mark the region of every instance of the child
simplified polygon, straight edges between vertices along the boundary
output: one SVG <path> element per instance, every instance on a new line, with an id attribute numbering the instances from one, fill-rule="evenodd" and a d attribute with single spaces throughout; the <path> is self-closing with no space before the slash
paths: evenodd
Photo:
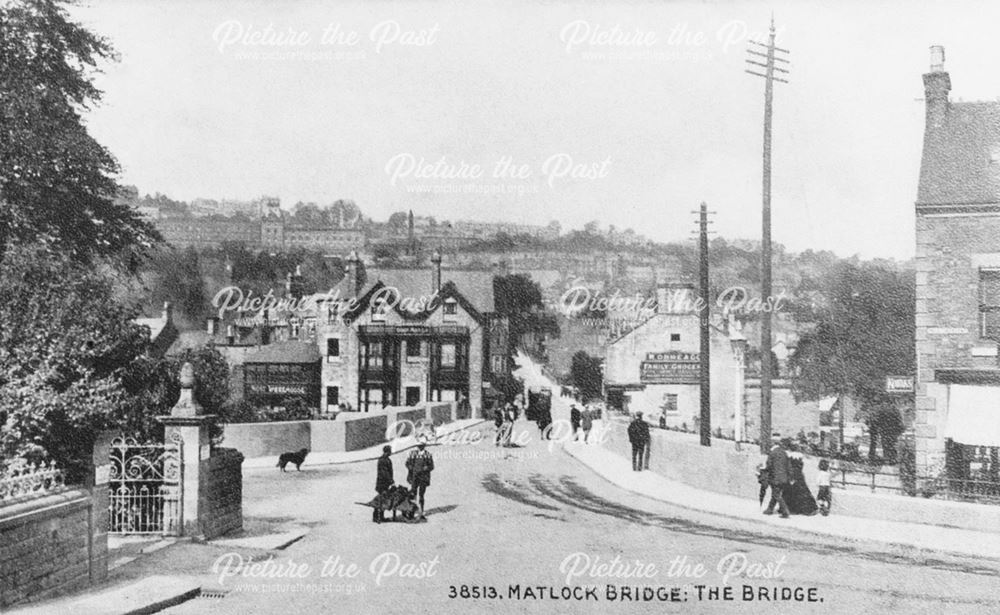
<path id="1" fill-rule="evenodd" d="M 821 459 L 819 463 L 819 470 L 817 476 L 818 493 L 816 498 L 822 515 L 826 517 L 829 513 L 832 502 L 830 490 L 830 481 L 829 462 L 825 459 Z"/>

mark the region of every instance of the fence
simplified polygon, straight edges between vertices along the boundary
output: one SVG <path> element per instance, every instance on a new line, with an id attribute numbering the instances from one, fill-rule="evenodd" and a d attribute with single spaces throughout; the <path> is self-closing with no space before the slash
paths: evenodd
<path id="1" fill-rule="evenodd" d="M 958 479 L 943 477 L 917 477 L 907 482 L 898 474 L 862 468 L 831 467 L 831 486 L 846 489 L 853 487 L 867 488 L 873 493 L 881 491 L 911 496 L 994 505 L 1000 505 L 1000 482 L 988 480 L 966 479 Z"/>
<path id="2" fill-rule="evenodd" d="M 64 473 L 52 462 L 37 464 L 30 464 L 26 462 L 21 462 L 13 464 L 0 473 L 0 506 L 16 500 L 27 498 L 39 497 L 66 489 Z"/>

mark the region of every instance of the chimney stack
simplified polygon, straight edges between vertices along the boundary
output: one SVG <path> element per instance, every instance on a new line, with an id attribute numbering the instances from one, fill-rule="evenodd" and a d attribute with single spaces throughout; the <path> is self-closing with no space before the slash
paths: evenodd
<path id="1" fill-rule="evenodd" d="M 930 47 L 930 72 L 923 75 L 923 79 L 925 90 L 926 118 L 926 130 L 941 127 L 947 115 L 949 103 L 949 94 L 951 87 L 950 76 L 944 69 L 944 62 L 945 56 L 944 47 L 936 45 Z"/>
<path id="2" fill-rule="evenodd" d="M 359 284 L 359 264 L 360 260 L 356 251 L 352 250 L 348 256 L 346 268 L 347 290 L 348 297 L 356 297 L 360 291 Z"/>
<path id="3" fill-rule="evenodd" d="M 209 317 L 207 320 L 207 331 L 208 335 L 213 336 L 217 333 L 217 319 L 214 317 Z"/>
<path id="4" fill-rule="evenodd" d="M 232 346 L 235 342 L 235 334 L 233 325 L 227 325 L 227 345 Z"/>
<path id="5" fill-rule="evenodd" d="M 441 269 L 442 257 L 439 251 L 435 250 L 431 257 L 432 267 L 432 293 L 435 294 L 439 292 L 441 288 L 442 278 L 442 273 Z"/>
<path id="6" fill-rule="evenodd" d="M 172 323 L 172 317 L 173 313 L 172 304 L 169 302 L 165 302 L 163 306 L 162 317 L 165 321 L 168 324 Z"/>

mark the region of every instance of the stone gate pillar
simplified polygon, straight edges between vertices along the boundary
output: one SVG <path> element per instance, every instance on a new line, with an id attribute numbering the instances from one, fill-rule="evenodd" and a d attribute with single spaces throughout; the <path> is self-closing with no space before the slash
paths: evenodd
<path id="1" fill-rule="evenodd" d="M 198 403 L 193 394 L 194 380 L 194 371 L 191 363 L 185 363 L 181 370 L 180 379 L 181 391 L 179 399 L 168 416 L 157 417 L 164 426 L 164 442 L 173 442 L 179 437 L 182 453 L 181 509 L 182 518 L 181 533 L 186 536 L 200 536 L 202 532 L 201 517 L 208 512 L 200 510 L 200 484 L 209 478 L 200 474 L 203 468 L 202 461 L 210 458 L 211 450 L 209 427 L 214 415 L 203 414 L 203 409 Z"/>

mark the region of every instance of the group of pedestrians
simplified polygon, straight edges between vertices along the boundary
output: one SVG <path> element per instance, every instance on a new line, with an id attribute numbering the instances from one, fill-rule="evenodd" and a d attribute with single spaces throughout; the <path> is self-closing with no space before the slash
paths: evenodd
<path id="1" fill-rule="evenodd" d="M 804 475 L 804 459 L 801 453 L 787 451 L 781 440 L 780 433 L 773 433 L 772 444 L 763 467 L 758 470 L 758 480 L 760 484 L 759 500 L 762 505 L 768 489 L 770 489 L 771 497 L 764 514 L 773 515 L 776 507 L 781 518 L 788 518 L 790 514 L 811 515 L 820 512 L 824 515 L 828 514 L 832 500 L 830 489 L 829 463 L 825 459 L 820 461 L 817 482 L 819 490 L 815 499 L 807 484 Z"/>
<path id="2" fill-rule="evenodd" d="M 515 423 L 524 412 L 525 408 L 522 394 L 517 394 L 512 402 L 508 402 L 504 404 L 497 403 L 494 408 L 493 413 L 494 424 L 496 428 L 495 441 L 495 446 L 499 446 L 508 447 L 512 446 L 512 436 Z"/>
<path id="3" fill-rule="evenodd" d="M 419 442 L 416 448 L 409 455 L 405 463 L 407 470 L 407 481 L 410 486 L 410 496 L 417 501 L 418 507 L 417 519 L 425 522 L 425 496 L 426 490 L 430 485 L 431 474 L 434 469 L 433 455 L 426 449 L 426 442 Z M 394 472 L 391 458 L 392 448 L 389 444 L 382 448 L 383 452 L 377 463 L 377 475 L 375 488 L 376 494 L 381 494 L 395 486 Z M 383 520 L 384 511 L 378 508 L 373 508 L 373 521 L 379 523 Z"/>

